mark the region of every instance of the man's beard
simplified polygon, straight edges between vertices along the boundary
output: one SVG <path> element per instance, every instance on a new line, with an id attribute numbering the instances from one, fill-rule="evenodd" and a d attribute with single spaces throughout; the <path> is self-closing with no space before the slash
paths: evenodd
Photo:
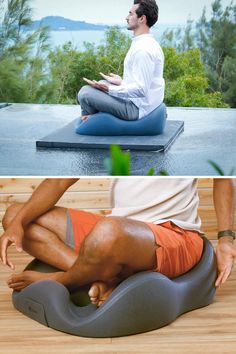
<path id="1" fill-rule="evenodd" d="M 129 24 L 127 24 L 127 30 L 132 30 L 132 31 L 136 29 L 137 27 L 138 26 L 134 26 L 133 24 L 133 26 Z"/>

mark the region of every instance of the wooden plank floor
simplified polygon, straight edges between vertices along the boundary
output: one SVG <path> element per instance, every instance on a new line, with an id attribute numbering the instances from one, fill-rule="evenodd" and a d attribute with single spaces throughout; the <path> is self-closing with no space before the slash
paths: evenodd
<path id="1" fill-rule="evenodd" d="M 92 339 L 78 337 L 62 333 L 46 327 L 26 317 L 14 309 L 11 300 L 11 292 L 6 285 L 5 281 L 11 272 L 0 264 L 0 353 L 3 354 L 25 353 L 23 354 L 50 353 L 64 354 L 71 353 L 149 353 L 189 353 L 236 353 L 236 270 L 234 270 L 230 278 L 224 286 L 218 291 L 213 304 L 207 307 L 193 311 L 182 316 L 170 325 L 158 330 L 133 336 L 118 338 Z M 24 254 L 19 254 L 12 248 L 9 254 L 16 265 L 16 272 L 21 271 L 25 264 L 29 262 L 30 257 Z"/>

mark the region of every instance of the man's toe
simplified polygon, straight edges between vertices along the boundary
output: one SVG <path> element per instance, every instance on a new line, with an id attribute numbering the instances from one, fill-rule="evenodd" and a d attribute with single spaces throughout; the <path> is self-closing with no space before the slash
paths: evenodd
<path id="1" fill-rule="evenodd" d="M 92 303 L 95 304 L 96 304 L 99 298 L 99 288 L 97 284 L 95 284 L 97 283 L 93 284 L 89 290 L 88 294 Z"/>

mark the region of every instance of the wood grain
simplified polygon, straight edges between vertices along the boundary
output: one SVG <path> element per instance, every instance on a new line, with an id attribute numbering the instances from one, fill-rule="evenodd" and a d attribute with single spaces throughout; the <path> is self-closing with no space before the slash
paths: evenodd
<path id="1" fill-rule="evenodd" d="M 109 197 L 109 193 L 102 191 L 95 191 L 93 192 L 68 192 L 63 195 L 57 204 L 57 205 L 66 207 L 82 209 L 87 208 L 92 209 L 97 208 L 95 209 L 102 208 L 110 208 Z M 9 206 L 14 203 L 23 203 L 27 201 L 29 197 L 29 194 L 23 193 L 18 193 L 16 194 L 0 194 L 0 210 L 3 211 Z"/>
<path id="2" fill-rule="evenodd" d="M 7 193 L 30 193 L 44 180 L 41 178 L 0 178 L 0 194 Z M 85 191 L 108 190 L 110 183 L 110 178 L 81 178 L 78 182 L 70 187 L 68 191 Z"/>

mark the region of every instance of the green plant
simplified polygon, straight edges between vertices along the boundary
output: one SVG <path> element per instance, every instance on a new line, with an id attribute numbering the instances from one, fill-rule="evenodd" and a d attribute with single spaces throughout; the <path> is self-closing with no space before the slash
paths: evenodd
<path id="1" fill-rule="evenodd" d="M 48 38 L 49 40 L 49 32 L 47 27 L 42 27 L 34 31 L 25 31 L 25 27 L 32 25 L 32 15 L 33 11 L 30 4 L 31 0 L 0 0 L 0 101 L 11 102 L 29 102 L 42 103 L 46 96 L 44 85 L 48 78 L 48 74 L 44 67 L 47 67 L 46 55 L 49 49 Z"/>
<path id="2" fill-rule="evenodd" d="M 131 159 L 130 152 L 123 152 L 119 146 L 117 145 L 111 145 L 110 148 L 110 157 L 105 159 L 104 162 L 104 166 L 107 171 L 109 175 L 118 176 L 130 176 L 131 174 Z M 155 170 L 152 166 L 148 171 L 147 176 L 153 176 L 155 172 Z M 163 176 L 167 176 L 169 174 L 165 171 L 163 170 L 159 172 L 159 175 Z"/>
<path id="3" fill-rule="evenodd" d="M 161 42 L 163 46 L 171 49 L 176 48 L 177 54 L 183 55 L 197 48 L 201 54 L 201 62 L 205 69 L 204 75 L 207 79 L 206 95 L 212 95 L 203 100 L 203 106 L 205 106 L 204 100 L 209 102 L 209 107 L 216 103 L 216 107 L 221 107 L 221 103 L 227 103 L 232 107 L 236 107 L 236 48 L 235 44 L 236 40 L 236 6 L 233 0 L 224 8 L 221 0 L 214 0 L 211 5 L 211 17 L 206 16 L 206 6 L 204 8 L 200 19 L 195 24 L 192 20 L 188 20 L 185 29 L 167 30 L 163 34 Z M 185 61 L 183 56 L 182 68 Z M 197 105 L 199 101 L 199 97 L 197 97 Z M 172 70 L 175 66 L 170 66 Z M 205 87 L 199 86 L 200 89 Z M 166 69 L 169 65 L 165 65 Z M 182 89 L 183 90 L 183 86 L 178 92 Z M 175 78 L 170 80 L 175 80 Z"/>
<path id="4" fill-rule="evenodd" d="M 230 174 L 225 174 L 221 167 L 218 164 L 211 160 L 208 160 L 208 162 L 214 169 L 219 175 L 224 176 L 233 176 L 234 174 L 234 168 L 232 168 L 230 172 L 228 173 Z"/>
<path id="5" fill-rule="evenodd" d="M 110 153 L 111 157 L 104 160 L 104 165 L 109 175 L 117 176 L 118 175 L 125 176 L 129 176 L 130 174 L 130 153 L 128 152 L 122 152 L 121 148 L 117 145 L 111 145 L 110 148 Z"/>

